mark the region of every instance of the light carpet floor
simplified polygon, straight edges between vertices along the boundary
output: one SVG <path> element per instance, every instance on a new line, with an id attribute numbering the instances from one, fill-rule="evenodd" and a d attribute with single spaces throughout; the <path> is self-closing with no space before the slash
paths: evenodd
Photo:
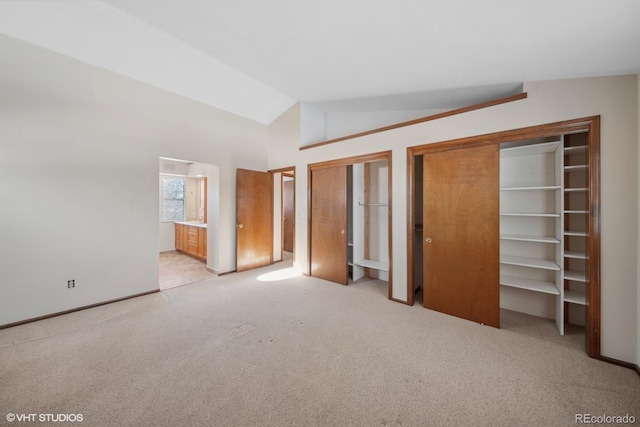
<path id="1" fill-rule="evenodd" d="M 632 415 L 640 422 L 640 377 L 633 371 L 586 357 L 578 334 L 560 338 L 552 322 L 503 311 L 503 329 L 495 329 L 414 306 L 412 308 L 386 299 L 386 284 L 374 280 L 343 286 L 308 277 L 287 277 L 289 262 L 282 262 L 266 268 L 209 279 L 157 293 L 0 331 L 0 424 L 6 423 L 5 414 L 82 414 L 84 426 L 510 426 L 575 425 L 576 414 L 609 415 Z"/>

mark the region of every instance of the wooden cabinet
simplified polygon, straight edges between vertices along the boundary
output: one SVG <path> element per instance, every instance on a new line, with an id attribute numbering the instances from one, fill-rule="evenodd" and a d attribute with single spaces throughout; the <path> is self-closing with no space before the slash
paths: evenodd
<path id="1" fill-rule="evenodd" d="M 175 223 L 175 246 L 177 251 L 193 257 L 206 263 L 207 249 L 207 230 L 205 227 L 185 224 Z"/>
<path id="2" fill-rule="evenodd" d="M 205 260 L 206 260 L 207 252 L 206 253 L 207 243 L 207 229 L 203 228 L 199 228 L 198 231 L 198 256 Z"/>

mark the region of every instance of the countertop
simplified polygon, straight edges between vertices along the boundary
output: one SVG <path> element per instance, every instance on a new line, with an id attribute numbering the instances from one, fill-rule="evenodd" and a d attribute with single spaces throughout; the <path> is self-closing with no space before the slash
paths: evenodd
<path id="1" fill-rule="evenodd" d="M 203 228 L 207 228 L 207 224 L 206 223 L 202 223 L 198 221 L 176 221 L 175 224 L 185 225 L 198 227 Z"/>

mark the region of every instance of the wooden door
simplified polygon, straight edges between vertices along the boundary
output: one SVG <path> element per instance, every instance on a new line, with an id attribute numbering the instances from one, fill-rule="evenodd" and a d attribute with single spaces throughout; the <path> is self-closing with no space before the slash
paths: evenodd
<path id="1" fill-rule="evenodd" d="M 346 285 L 348 281 L 347 238 L 347 166 L 336 167 L 313 170 L 311 176 L 311 252 L 310 257 L 311 263 L 310 270 L 312 276 Z"/>
<path id="2" fill-rule="evenodd" d="M 236 198 L 236 245 L 237 249 L 236 260 L 236 268 L 238 272 L 272 264 L 273 237 L 272 208 L 272 175 L 266 172 L 237 169 L 236 184 L 237 189 Z"/>
<path id="3" fill-rule="evenodd" d="M 499 148 L 497 144 L 483 146 L 428 153 L 423 156 L 423 205 L 424 307 L 499 328 Z"/>
<path id="4" fill-rule="evenodd" d="M 289 252 L 293 252 L 294 242 L 295 219 L 294 204 L 294 180 L 288 180 L 283 182 L 283 250 Z"/>

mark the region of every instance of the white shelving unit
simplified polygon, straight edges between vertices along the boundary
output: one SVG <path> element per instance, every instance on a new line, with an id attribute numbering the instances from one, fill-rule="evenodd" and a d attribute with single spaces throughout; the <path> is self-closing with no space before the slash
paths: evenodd
<path id="1" fill-rule="evenodd" d="M 510 265 L 533 268 L 556 271 L 558 271 L 562 268 L 554 261 L 530 257 L 512 256 L 504 255 L 500 255 L 500 263 L 506 265 Z"/>
<path id="2" fill-rule="evenodd" d="M 353 192 L 352 209 L 352 233 L 353 237 L 351 253 L 353 262 L 352 269 L 352 280 L 357 280 L 365 276 L 365 268 L 376 270 L 378 278 L 382 280 L 388 280 L 389 262 L 387 246 L 388 232 L 388 215 L 386 211 L 388 207 L 387 174 L 388 169 L 380 165 L 370 166 L 370 182 L 365 184 L 365 164 L 354 164 L 352 171 L 352 188 Z M 369 249 L 365 252 L 365 227 L 369 227 Z M 365 201 L 365 188 L 369 188 L 370 201 Z M 369 224 L 365 220 L 365 209 L 369 209 Z M 364 258 L 367 251 L 370 255 L 371 259 Z"/>
<path id="3" fill-rule="evenodd" d="M 580 135 L 569 135 L 550 142 L 536 142 L 501 148 L 501 158 L 500 269 L 501 297 L 507 293 L 507 303 L 517 306 L 530 314 L 554 317 L 559 331 L 564 334 L 564 323 L 584 324 L 589 282 L 588 261 L 589 170 L 587 141 Z M 546 312 L 546 308 L 553 301 L 556 314 Z M 512 288 L 526 291 L 510 291 L 516 294 L 510 294 L 505 290 Z"/>
<path id="4" fill-rule="evenodd" d="M 587 224 L 589 200 L 588 195 L 588 184 L 589 170 L 586 141 L 578 141 L 578 145 L 564 146 L 564 178 L 565 184 L 563 206 L 563 215 L 565 219 L 563 233 L 563 239 L 566 250 L 564 252 L 564 301 L 568 307 L 566 315 L 569 322 L 580 324 L 584 323 L 586 300 L 586 293 L 588 286 L 588 229 Z"/>
<path id="5" fill-rule="evenodd" d="M 530 300 L 536 299 L 537 311 L 544 312 L 547 305 L 553 303 L 556 323 L 561 334 L 564 333 L 564 315 L 563 222 L 562 207 L 564 183 L 563 164 L 563 140 L 560 138 L 554 141 L 540 142 L 536 141 L 525 145 L 501 148 L 500 153 L 500 285 L 504 288 L 500 295 L 510 296 L 505 304 L 522 305 L 522 299 L 529 295 Z M 534 293 L 507 295 L 507 288 L 516 288 Z"/>
<path id="6" fill-rule="evenodd" d="M 503 240 L 525 241 L 528 242 L 551 243 L 558 244 L 561 242 L 558 238 L 550 236 L 533 236 L 529 235 L 509 234 L 503 234 L 499 237 Z"/>
<path id="7" fill-rule="evenodd" d="M 500 281 L 503 286 L 508 286 L 539 292 L 555 295 L 559 295 L 559 290 L 553 282 L 506 275 L 500 275 Z"/>
<path id="8" fill-rule="evenodd" d="M 371 268 L 382 271 L 388 272 L 389 270 L 389 262 L 387 261 L 381 261 L 366 259 L 362 259 L 355 262 L 355 264 L 362 267 Z"/>

